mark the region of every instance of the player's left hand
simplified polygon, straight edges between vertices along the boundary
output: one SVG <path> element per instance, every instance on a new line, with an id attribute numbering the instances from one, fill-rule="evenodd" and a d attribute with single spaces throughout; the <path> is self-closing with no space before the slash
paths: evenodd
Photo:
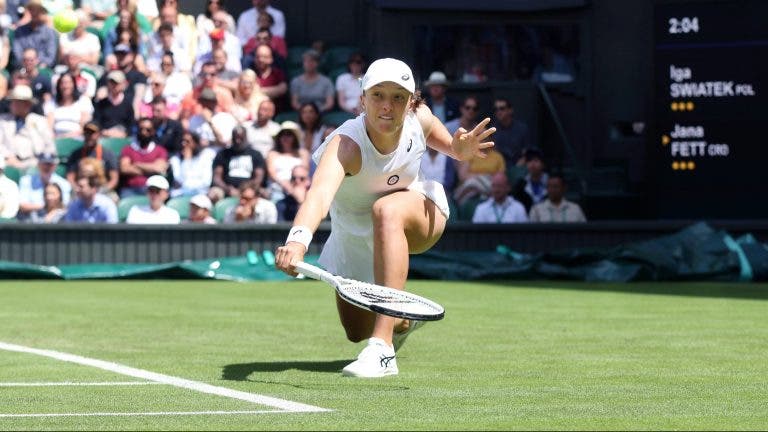
<path id="1" fill-rule="evenodd" d="M 490 118 L 486 117 L 474 128 L 470 132 L 463 128 L 459 128 L 453 136 L 451 146 L 455 153 L 458 159 L 463 161 L 468 160 L 475 156 L 481 158 L 487 157 L 485 151 L 495 145 L 493 141 L 484 141 L 496 131 L 496 127 L 486 128 L 490 122 Z"/>

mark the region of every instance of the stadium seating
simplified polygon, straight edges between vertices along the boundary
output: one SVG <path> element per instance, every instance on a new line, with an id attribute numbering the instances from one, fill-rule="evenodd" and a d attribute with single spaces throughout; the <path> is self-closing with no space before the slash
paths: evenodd
<path id="1" fill-rule="evenodd" d="M 333 126 L 339 126 L 347 120 L 354 118 L 354 115 L 345 111 L 338 110 L 325 113 L 322 117 L 322 123 L 326 125 Z"/>
<path id="2" fill-rule="evenodd" d="M 298 122 L 299 118 L 299 113 L 296 111 L 285 111 L 280 113 L 279 113 L 275 116 L 274 121 L 278 122 L 276 123 L 281 123 L 285 121 L 289 121 Z"/>
<path id="3" fill-rule="evenodd" d="M 286 69 L 297 68 L 302 68 L 302 54 L 310 48 L 307 46 L 298 46 L 292 46 L 288 48 L 288 53 L 286 60 Z"/>
<path id="4" fill-rule="evenodd" d="M 357 47 L 349 46 L 335 46 L 329 48 L 322 54 L 321 61 L 321 69 L 329 73 L 333 70 L 340 67 L 346 68 L 349 58 L 352 54 L 360 51 Z"/>
<path id="5" fill-rule="evenodd" d="M 144 195 L 140 195 L 136 196 L 121 198 L 118 205 L 118 218 L 120 222 L 125 222 L 128 214 L 131 208 L 136 205 L 148 205 L 149 201 L 148 197 Z"/>
<path id="6" fill-rule="evenodd" d="M 484 200 L 479 197 L 475 197 L 467 200 L 462 205 L 458 206 L 458 211 L 459 219 L 463 221 L 471 221 L 473 217 L 476 206 Z"/>
<path id="7" fill-rule="evenodd" d="M 56 150 L 61 164 L 66 164 L 71 153 L 83 145 L 83 141 L 79 139 L 75 138 L 57 138 L 55 141 Z"/>
<path id="8" fill-rule="evenodd" d="M 9 166 L 6 166 L 3 171 L 4 171 L 5 176 L 12 180 L 18 184 L 19 180 L 22 176 L 21 171 L 17 168 Z"/>
<path id="9" fill-rule="evenodd" d="M 100 141 L 103 147 L 109 149 L 115 154 L 118 158 L 122 149 L 126 146 L 131 143 L 132 139 L 130 138 L 108 138 L 102 137 Z"/>
<path id="10" fill-rule="evenodd" d="M 165 205 L 175 210 L 179 213 L 181 220 L 188 219 L 189 215 L 189 203 L 192 197 L 188 196 L 181 196 L 170 199 Z"/>
<path id="11" fill-rule="evenodd" d="M 223 222 L 226 215 L 229 210 L 237 206 L 239 202 L 239 198 L 235 197 L 227 197 L 218 201 L 215 205 L 213 211 L 213 217 L 219 222 Z"/>

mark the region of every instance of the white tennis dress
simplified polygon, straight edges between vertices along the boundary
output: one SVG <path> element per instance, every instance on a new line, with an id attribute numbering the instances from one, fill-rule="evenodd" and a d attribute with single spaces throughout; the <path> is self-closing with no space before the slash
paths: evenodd
<path id="1" fill-rule="evenodd" d="M 365 113 L 345 122 L 333 132 L 327 138 L 313 154 L 313 160 L 318 163 L 330 140 L 340 134 L 349 137 L 360 147 L 362 158 L 361 168 L 358 174 L 344 178 L 330 208 L 332 231 L 323 249 L 319 261 L 328 271 L 350 278 L 370 282 L 374 282 L 373 265 L 373 245 L 372 206 L 377 199 L 392 192 L 405 189 L 418 191 L 434 202 L 445 216 L 449 216 L 448 202 L 442 185 L 435 181 L 423 180 L 420 170 L 421 156 L 426 150 L 426 140 L 421 126 L 415 114 L 410 112 L 406 116 L 399 144 L 393 152 L 385 155 L 378 152 L 367 135 L 365 128 Z"/>

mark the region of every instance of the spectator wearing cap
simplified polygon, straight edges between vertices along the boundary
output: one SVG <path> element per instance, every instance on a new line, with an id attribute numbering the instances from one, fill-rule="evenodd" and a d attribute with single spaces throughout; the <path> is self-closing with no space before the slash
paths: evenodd
<path id="1" fill-rule="evenodd" d="M 26 24 L 22 25 L 15 30 L 13 44 L 13 53 L 17 64 L 21 64 L 24 50 L 28 48 L 35 48 L 38 53 L 41 67 L 47 67 L 52 68 L 56 63 L 59 39 L 56 31 L 48 25 L 47 11 L 43 5 L 41 0 L 29 0 L 25 6 L 30 16 L 30 21 Z"/>
<path id="2" fill-rule="evenodd" d="M 280 124 L 274 121 L 276 110 L 275 103 L 270 99 L 266 99 L 261 101 L 258 108 L 256 121 L 246 123 L 247 136 L 247 140 L 251 147 L 260 152 L 266 161 L 267 154 L 274 148 L 274 138 L 281 129 Z"/>
<path id="3" fill-rule="evenodd" d="M 284 13 L 270 5 L 270 0 L 252 0 L 253 7 L 241 13 L 237 21 L 237 30 L 236 34 L 242 45 L 247 44 L 249 40 L 255 35 L 259 28 L 258 20 L 258 16 L 264 13 L 268 13 L 272 16 L 274 23 L 270 29 L 273 35 L 285 38 L 286 34 L 286 23 Z"/>
<path id="4" fill-rule="evenodd" d="M 425 101 L 434 115 L 440 119 L 444 123 L 460 116 L 459 102 L 447 96 L 447 90 L 449 85 L 449 81 L 444 73 L 440 71 L 433 71 L 430 75 L 427 81 L 423 82 L 427 90 L 427 94 Z"/>
<path id="5" fill-rule="evenodd" d="M 138 111 L 138 105 L 143 95 L 147 80 L 147 76 L 137 68 L 137 59 L 141 59 L 142 65 L 144 57 L 136 55 L 134 48 L 130 45 L 120 43 L 115 48 L 115 55 L 117 63 L 117 70 L 123 72 L 126 82 L 124 90 L 128 98 L 132 103 L 136 112 Z M 102 76 L 99 82 L 99 89 L 97 92 L 96 99 L 100 99 L 108 93 L 108 74 Z"/>
<path id="6" fill-rule="evenodd" d="M 108 91 L 106 97 L 97 101 L 94 107 L 95 110 L 93 120 L 101 129 L 101 134 L 106 137 L 119 137 L 123 138 L 129 136 L 133 128 L 135 118 L 133 105 L 130 97 L 125 90 L 128 83 L 125 74 L 119 70 L 113 70 L 106 75 L 106 79 Z"/>
<path id="7" fill-rule="evenodd" d="M 38 114 L 31 112 L 32 106 L 36 102 L 30 87 L 25 85 L 16 85 L 6 98 L 10 100 L 10 113 L 0 115 L 0 154 L 5 156 L 8 165 L 19 169 L 24 169 L 36 166 L 37 162 L 35 155 L 43 153 L 56 153 L 53 132 L 46 118 Z"/>
<path id="8" fill-rule="evenodd" d="M 273 224 L 277 222 L 277 209 L 274 203 L 267 199 L 261 197 L 259 192 L 260 187 L 257 181 L 246 181 L 239 186 L 238 191 L 239 202 L 237 206 L 230 209 L 224 217 L 224 222 L 229 223 L 245 223 L 268 224 Z"/>
<path id="9" fill-rule="evenodd" d="M 92 158 L 100 163 L 106 178 L 105 183 L 101 186 L 103 192 L 111 192 L 116 191 L 119 179 L 119 174 L 117 157 L 110 149 L 106 148 L 100 143 L 101 133 L 100 127 L 95 122 L 88 122 L 83 127 L 83 146 L 73 151 L 67 158 L 66 177 L 73 189 L 75 189 L 77 180 L 80 161 L 86 158 Z"/>
<path id="10" fill-rule="evenodd" d="M 176 70 L 181 72 L 190 73 L 192 64 L 189 59 L 189 56 L 177 38 L 172 24 L 166 23 L 162 23 L 149 39 L 148 48 L 148 57 L 146 61 L 148 70 L 152 72 L 160 72 L 162 59 L 165 53 L 172 53 Z"/>
<path id="11" fill-rule="evenodd" d="M 199 194 L 192 197 L 189 204 L 189 216 L 187 222 L 191 223 L 212 224 L 216 224 L 217 222 L 211 215 L 212 208 L 213 206 L 211 200 L 204 194 Z"/>
<path id="12" fill-rule="evenodd" d="M 88 176 L 82 175 L 77 178 L 75 191 L 77 197 L 68 205 L 66 213 L 61 222 L 91 223 L 118 223 L 118 214 L 116 205 L 113 200 L 98 192 L 101 186 L 100 179 L 96 176 Z"/>
<path id="13" fill-rule="evenodd" d="M 141 118 L 137 123 L 138 129 L 135 141 L 122 149 L 119 161 L 119 166 L 121 178 L 120 197 L 123 198 L 129 196 L 142 195 L 146 192 L 147 180 L 150 176 L 157 175 L 165 176 L 168 168 L 168 154 L 165 148 L 156 144 L 154 140 L 155 135 L 154 124 L 150 118 Z"/>
<path id="14" fill-rule="evenodd" d="M 207 193 L 213 179 L 213 161 L 216 155 L 216 151 L 209 147 L 201 147 L 199 135 L 191 132 L 184 132 L 181 141 L 182 147 L 180 152 L 172 156 L 169 161 L 173 177 L 171 197 L 188 196 Z"/>
<path id="15" fill-rule="evenodd" d="M 17 183 L 8 178 L 5 174 L 6 163 L 4 158 L 0 157 L 0 218 L 8 219 L 16 217 L 19 209 L 19 189 Z"/>
<path id="16" fill-rule="evenodd" d="M 335 99 L 335 90 L 333 84 L 329 78 L 319 72 L 320 54 L 316 51 L 311 49 L 304 52 L 302 56 L 302 61 L 303 73 L 297 76 L 291 80 L 290 84 L 291 106 L 293 110 L 298 111 L 304 103 L 314 103 L 322 113 L 330 110 L 334 107 Z"/>
<path id="17" fill-rule="evenodd" d="M 253 180 L 258 186 L 264 186 L 266 178 L 266 164 L 260 153 L 249 146 L 247 141 L 245 128 L 237 125 L 232 132 L 232 145 L 219 152 L 213 162 L 213 185 L 221 189 L 229 196 L 238 196 L 240 192 L 237 188 L 243 183 Z M 259 188 L 256 192 L 262 192 Z"/>
<path id="18" fill-rule="evenodd" d="M 153 175 L 147 179 L 146 184 L 147 188 L 146 193 L 149 200 L 149 205 L 140 205 L 134 206 L 130 209 L 126 219 L 126 223 L 131 224 L 180 224 L 180 215 L 175 209 L 169 208 L 164 204 L 169 197 L 169 184 L 165 177 L 158 175 Z"/>
<path id="19" fill-rule="evenodd" d="M 51 184 L 55 184 L 59 186 L 62 197 L 62 201 L 64 205 L 68 204 L 71 193 L 71 187 L 68 181 L 64 178 L 58 175 L 55 171 L 59 161 L 58 157 L 52 153 L 45 153 L 37 155 L 38 164 L 37 167 L 37 172 L 22 176 L 19 181 L 19 211 L 17 218 L 21 220 L 25 220 L 30 218 L 31 214 L 41 210 L 45 207 L 44 192 L 47 185 Z"/>
<path id="20" fill-rule="evenodd" d="M 227 64 L 226 69 L 238 72 L 242 70 L 241 59 L 243 49 L 238 38 L 231 32 L 228 26 L 227 21 L 228 14 L 224 11 L 219 11 L 213 14 L 214 20 L 214 28 L 201 36 L 196 54 L 198 71 L 199 71 L 200 59 L 204 57 L 206 53 L 211 53 L 218 48 L 223 49 L 227 55 Z M 208 60 L 203 59 L 203 63 Z M 237 61 L 237 65 L 233 64 Z"/>
<path id="21" fill-rule="evenodd" d="M 217 69 L 215 63 L 211 62 L 206 62 L 201 68 L 199 76 L 200 84 L 194 88 L 192 92 L 187 95 L 182 102 L 181 121 L 184 126 L 189 128 L 189 121 L 192 116 L 196 114 L 200 114 L 204 108 L 200 102 L 201 93 L 206 89 L 210 89 L 216 97 L 216 108 L 215 112 L 229 112 L 233 103 L 233 96 L 230 90 L 220 85 L 217 75 Z"/>
<path id="22" fill-rule="evenodd" d="M 310 166 L 310 155 L 309 151 L 301 146 L 300 132 L 299 125 L 291 121 L 286 121 L 281 124 L 281 130 L 275 137 L 273 150 L 269 152 L 266 160 L 267 172 L 269 176 L 270 183 L 270 199 L 275 202 L 292 193 L 293 185 L 291 181 L 293 168 L 297 166 L 304 166 L 308 171 Z"/>
<path id="23" fill-rule="evenodd" d="M 233 128 L 238 125 L 238 121 L 233 115 L 228 112 L 220 111 L 215 92 L 211 89 L 206 88 L 200 94 L 198 101 L 201 108 L 198 114 L 193 115 L 188 121 L 188 130 L 199 135 L 202 147 L 213 147 L 217 149 L 223 148 L 229 145 Z"/>
<path id="24" fill-rule="evenodd" d="M 297 214 L 299 208 L 304 201 L 308 190 L 311 184 L 311 180 L 309 171 L 304 165 L 298 165 L 292 169 L 290 181 L 291 186 L 290 191 L 284 198 L 276 203 L 276 207 L 278 212 L 278 220 L 283 221 L 292 222 Z"/>

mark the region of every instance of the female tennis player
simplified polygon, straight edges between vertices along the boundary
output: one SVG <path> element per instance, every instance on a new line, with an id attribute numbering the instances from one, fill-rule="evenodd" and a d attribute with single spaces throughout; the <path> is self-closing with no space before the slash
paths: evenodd
<path id="1" fill-rule="evenodd" d="M 447 199 L 441 183 L 422 180 L 419 171 L 421 157 L 428 146 L 459 160 L 485 156 L 484 151 L 494 145 L 485 141 L 496 129 L 485 129 L 491 119 L 486 118 L 470 131 L 461 128 L 452 136 L 415 93 L 415 83 L 411 68 L 400 60 L 385 58 L 372 62 L 362 80 L 361 115 L 344 123 L 331 134 L 312 155 L 317 167 L 309 190 L 298 212 L 285 244 L 276 250 L 276 267 L 291 275 L 296 275 L 293 263 L 302 261 L 317 227 L 330 210 L 332 230 L 318 260 L 329 272 L 349 278 L 399 289 L 405 289 L 410 254 L 422 253 L 435 244 L 443 233 L 449 214 Z M 343 369 L 343 376 L 380 377 L 399 373 L 394 352 L 404 340 L 421 322 L 399 319 L 373 313 L 346 303 L 337 296 L 338 313 L 348 339 L 357 342 L 368 339 L 368 343 L 356 360 Z"/>

